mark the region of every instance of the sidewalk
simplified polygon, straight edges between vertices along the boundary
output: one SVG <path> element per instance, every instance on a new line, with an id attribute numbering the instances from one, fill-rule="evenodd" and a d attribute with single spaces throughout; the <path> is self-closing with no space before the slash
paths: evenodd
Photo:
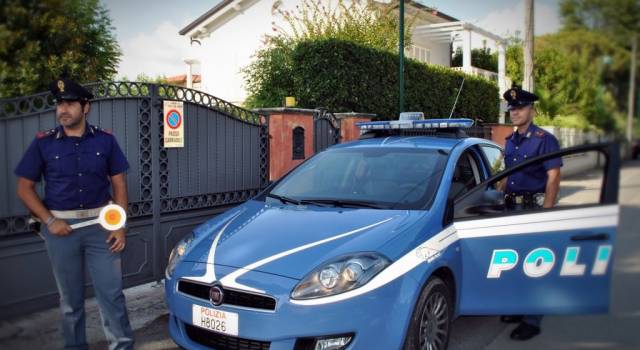
<path id="1" fill-rule="evenodd" d="M 164 299 L 164 285 L 153 282 L 127 289 L 124 292 L 126 298 L 130 321 L 135 333 L 136 349 L 158 350 L 179 349 L 169 338 L 167 332 L 167 312 Z M 23 317 L 0 323 L 0 349 L 22 350 L 43 349 L 63 349 L 63 341 L 60 328 L 61 322 L 61 316 L 58 308 L 53 308 Z M 95 298 L 86 299 L 87 339 L 92 349 L 100 350 L 107 349 L 107 345 L 102 328 L 100 316 Z"/>

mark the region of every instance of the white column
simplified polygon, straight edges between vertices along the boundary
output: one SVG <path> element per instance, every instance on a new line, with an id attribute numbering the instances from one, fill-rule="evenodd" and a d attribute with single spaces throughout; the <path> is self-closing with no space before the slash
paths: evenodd
<path id="1" fill-rule="evenodd" d="M 192 64 L 190 60 L 185 60 L 186 66 L 186 82 L 185 86 L 190 89 L 193 87 L 192 70 Z"/>
<path id="2" fill-rule="evenodd" d="M 471 59 L 471 31 L 466 29 L 462 32 L 463 66 L 463 71 L 471 74 L 471 66 L 472 68 Z"/>
<path id="3" fill-rule="evenodd" d="M 503 42 L 498 42 L 498 75 L 499 101 L 499 121 L 502 125 L 505 121 L 504 115 L 506 110 L 506 102 L 502 99 L 502 95 L 508 88 L 506 85 L 506 65 L 505 46 Z"/>

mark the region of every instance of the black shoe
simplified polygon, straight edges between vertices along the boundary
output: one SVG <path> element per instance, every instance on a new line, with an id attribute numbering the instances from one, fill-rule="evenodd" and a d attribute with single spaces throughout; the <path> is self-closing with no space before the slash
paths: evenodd
<path id="1" fill-rule="evenodd" d="M 522 321 L 523 316 L 517 315 L 510 315 L 506 316 L 501 316 L 500 320 L 504 323 L 518 323 Z"/>
<path id="2" fill-rule="evenodd" d="M 532 338 L 538 335 L 541 331 L 539 327 L 528 324 L 523 322 L 518 325 L 512 332 L 510 336 L 512 340 L 517 340 L 524 341 Z"/>

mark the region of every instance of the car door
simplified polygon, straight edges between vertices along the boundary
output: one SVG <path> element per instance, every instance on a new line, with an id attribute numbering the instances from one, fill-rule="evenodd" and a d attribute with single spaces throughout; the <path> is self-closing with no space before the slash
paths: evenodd
<path id="1" fill-rule="evenodd" d="M 604 313 L 608 310 L 612 260 L 619 210 L 617 202 L 620 163 L 618 146 L 614 144 L 599 144 L 574 147 L 534 158 L 492 176 L 453 202 L 453 221 L 460 244 L 462 266 L 461 293 L 459 303 L 460 314 L 475 315 Z M 559 157 L 563 158 L 566 187 L 557 206 L 549 209 L 534 209 L 517 211 L 507 210 L 499 184 L 517 171 L 526 171 L 530 166 Z M 590 197 L 591 202 L 583 203 L 578 200 Z M 594 190 L 594 184 L 600 184 L 599 190 Z M 493 164 L 497 170 L 501 165 Z M 601 174 L 598 179 L 593 174 Z"/>

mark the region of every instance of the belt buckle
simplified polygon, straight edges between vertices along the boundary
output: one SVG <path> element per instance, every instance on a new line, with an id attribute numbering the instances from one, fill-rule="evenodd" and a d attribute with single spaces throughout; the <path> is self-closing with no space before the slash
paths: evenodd
<path id="1" fill-rule="evenodd" d="M 77 218 L 79 219 L 83 219 L 88 218 L 88 211 L 86 210 L 77 210 L 76 213 Z"/>
<path id="2" fill-rule="evenodd" d="M 518 204 L 523 204 L 523 198 L 525 197 L 521 196 L 515 196 L 515 203 Z"/>

